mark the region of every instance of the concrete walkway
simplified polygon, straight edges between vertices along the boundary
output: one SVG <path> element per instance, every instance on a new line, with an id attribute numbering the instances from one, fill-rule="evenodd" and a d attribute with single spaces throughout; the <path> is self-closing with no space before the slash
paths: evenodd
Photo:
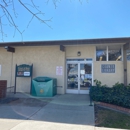
<path id="1" fill-rule="evenodd" d="M 33 116 L 29 119 L 38 120 L 40 120 L 50 122 L 62 123 L 73 124 L 85 125 L 89 125 L 93 126 L 94 124 L 94 109 L 93 105 L 91 108 L 89 105 L 89 99 L 88 95 L 80 95 L 64 94 L 66 95 L 61 95 L 57 96 L 47 105 L 40 110 Z"/>
<path id="2" fill-rule="evenodd" d="M 15 95 L 9 95 L 12 99 L 12 97 L 19 98 L 19 100 L 16 100 L 10 103 L 0 104 L 0 130 L 31 130 L 43 130 L 41 129 L 48 130 L 100 130 L 105 130 L 105 129 L 106 128 L 100 128 L 94 127 L 94 108 L 93 106 L 89 106 L 89 96 L 87 95 L 76 95 L 72 94 L 58 95 L 52 98 L 33 98 L 26 94 L 17 94 Z M 107 130 L 109 130 L 110 129 L 106 129 Z"/>

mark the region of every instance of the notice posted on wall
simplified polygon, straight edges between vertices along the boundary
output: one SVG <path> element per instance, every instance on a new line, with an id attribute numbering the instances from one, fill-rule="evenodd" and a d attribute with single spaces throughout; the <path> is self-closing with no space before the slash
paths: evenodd
<path id="1" fill-rule="evenodd" d="M 0 66 L 0 77 L 1 75 L 1 64 Z"/>
<path id="2" fill-rule="evenodd" d="M 62 75 L 63 73 L 63 67 L 61 66 L 56 66 L 56 75 Z"/>

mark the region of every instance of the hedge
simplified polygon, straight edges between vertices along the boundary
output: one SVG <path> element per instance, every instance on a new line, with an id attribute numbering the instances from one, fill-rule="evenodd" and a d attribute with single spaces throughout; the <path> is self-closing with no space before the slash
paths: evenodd
<path id="1" fill-rule="evenodd" d="M 116 85 L 110 88 L 111 87 L 101 86 L 92 86 L 89 93 L 92 100 L 94 101 L 98 101 L 112 104 L 128 108 L 130 108 L 130 86 L 126 86 L 126 87 L 120 84 L 119 86 L 119 84 L 117 85 Z"/>

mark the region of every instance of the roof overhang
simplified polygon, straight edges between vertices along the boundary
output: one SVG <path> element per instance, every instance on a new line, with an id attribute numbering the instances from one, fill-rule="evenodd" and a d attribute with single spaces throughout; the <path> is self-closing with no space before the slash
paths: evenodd
<path id="1" fill-rule="evenodd" d="M 127 37 L 123 38 L 108 38 L 92 39 L 86 39 L 70 40 L 62 40 L 46 41 L 29 41 L 13 42 L 4 42 L 0 43 L 0 47 L 9 46 L 47 46 L 62 45 L 75 45 L 79 44 L 77 45 L 87 44 L 91 45 L 92 44 L 106 44 L 117 43 L 121 44 L 119 43 L 125 43 L 123 44 L 128 43 L 130 43 L 130 37 Z"/>

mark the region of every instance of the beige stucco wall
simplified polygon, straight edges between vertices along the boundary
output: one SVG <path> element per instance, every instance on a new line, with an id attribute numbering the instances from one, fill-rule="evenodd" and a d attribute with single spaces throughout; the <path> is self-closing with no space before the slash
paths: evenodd
<path id="1" fill-rule="evenodd" d="M 83 46 L 79 45 L 81 46 L 77 45 L 75 46 L 66 46 L 66 58 L 90 58 L 94 59 L 95 57 L 95 46 L 93 45 L 81 45 Z M 77 52 L 80 51 L 81 52 L 81 56 L 77 56 Z"/>
<path id="2" fill-rule="evenodd" d="M 7 84 L 8 82 L 8 86 L 10 86 L 11 82 L 11 66 L 12 58 L 12 54 L 8 52 L 3 48 L 0 48 L 0 58 L 1 72 L 0 80 L 8 80 Z"/>
<path id="3" fill-rule="evenodd" d="M 58 86 L 62 86 L 63 87 L 58 87 L 58 94 L 64 94 L 66 89 L 66 59 L 69 58 L 92 58 L 93 60 L 93 79 L 97 79 L 101 81 L 103 83 L 101 84 L 106 84 L 111 87 L 113 85 L 117 82 L 123 83 L 124 81 L 123 62 L 121 61 L 108 61 L 110 62 L 104 61 L 96 61 L 96 52 L 95 45 L 86 45 L 78 46 L 80 45 L 77 45 L 73 46 L 66 46 L 65 48 L 66 52 L 64 52 L 60 51 L 59 46 L 51 46 L 31 47 L 15 47 L 15 53 L 13 53 L 13 60 L 12 59 L 12 53 L 8 52 L 3 48 L 0 48 L 0 65 L 2 65 L 2 75 L 0 76 L 0 80 L 7 80 L 8 82 L 8 87 L 10 86 L 14 86 L 15 69 L 15 65 L 26 64 L 33 64 L 33 78 L 39 76 L 47 76 L 57 78 L 58 84 Z M 19 92 L 30 92 L 30 78 L 17 78 L 17 87 L 16 91 Z M 101 73 L 101 64 L 115 64 L 116 69 L 116 73 Z M 61 76 L 57 76 L 56 73 L 56 66 L 63 66 L 63 75 Z M 129 68 L 130 66 L 130 62 L 127 63 L 128 67 L 127 71 L 128 73 L 128 83 L 130 83 L 130 72 Z M 77 55 L 78 50 L 79 51 L 81 52 L 81 56 L 77 56 Z M 12 69 L 11 68 L 11 61 L 13 61 L 13 64 Z M 11 80 L 11 70 L 12 70 L 12 83 Z"/>
<path id="4" fill-rule="evenodd" d="M 130 61 L 127 61 L 127 83 L 130 84 Z"/>
<path id="5" fill-rule="evenodd" d="M 124 74 L 123 69 L 123 61 L 107 61 L 109 62 L 105 61 L 96 61 L 94 62 L 93 71 L 94 69 L 93 73 L 94 71 L 93 75 L 94 73 L 93 77 L 95 77 L 92 79 L 96 79 L 102 82 L 102 85 L 105 84 L 109 86 L 110 87 L 112 87 L 115 83 L 120 82 L 118 83 L 123 83 L 124 81 L 124 77 L 123 72 Z M 101 64 L 115 64 L 115 73 L 101 73 Z"/>
<path id="6" fill-rule="evenodd" d="M 58 94 L 64 94 L 65 92 L 64 88 L 65 82 L 64 83 L 65 61 L 65 52 L 60 51 L 59 46 L 43 46 L 41 47 L 15 47 L 15 52 L 13 55 L 13 72 L 12 85 L 14 85 L 15 67 L 16 63 L 17 65 L 24 64 L 33 64 L 33 78 L 39 76 L 45 76 L 57 78 L 57 85 L 63 87 L 58 87 Z M 10 86 L 9 81 L 10 83 L 10 69 L 11 63 L 10 65 L 11 57 L 11 53 L 7 52 L 6 51 L 6 50 L 0 48 L 3 51 L 0 51 L 0 58 L 2 58 L 2 66 L 2 76 L 0 76 L 0 79 L 7 79 L 8 81 L 8 86 Z M 30 92 L 30 78 L 20 78 L 22 77 L 18 78 L 17 79 L 16 91 L 19 92 Z M 63 66 L 63 74 L 62 76 L 56 75 L 56 66 Z M 6 59 L 5 59 L 6 56 L 8 58 Z M 3 57 L 5 58 L 3 59 L 2 57 Z M 8 72 L 9 74 L 9 75 L 7 74 Z"/>

